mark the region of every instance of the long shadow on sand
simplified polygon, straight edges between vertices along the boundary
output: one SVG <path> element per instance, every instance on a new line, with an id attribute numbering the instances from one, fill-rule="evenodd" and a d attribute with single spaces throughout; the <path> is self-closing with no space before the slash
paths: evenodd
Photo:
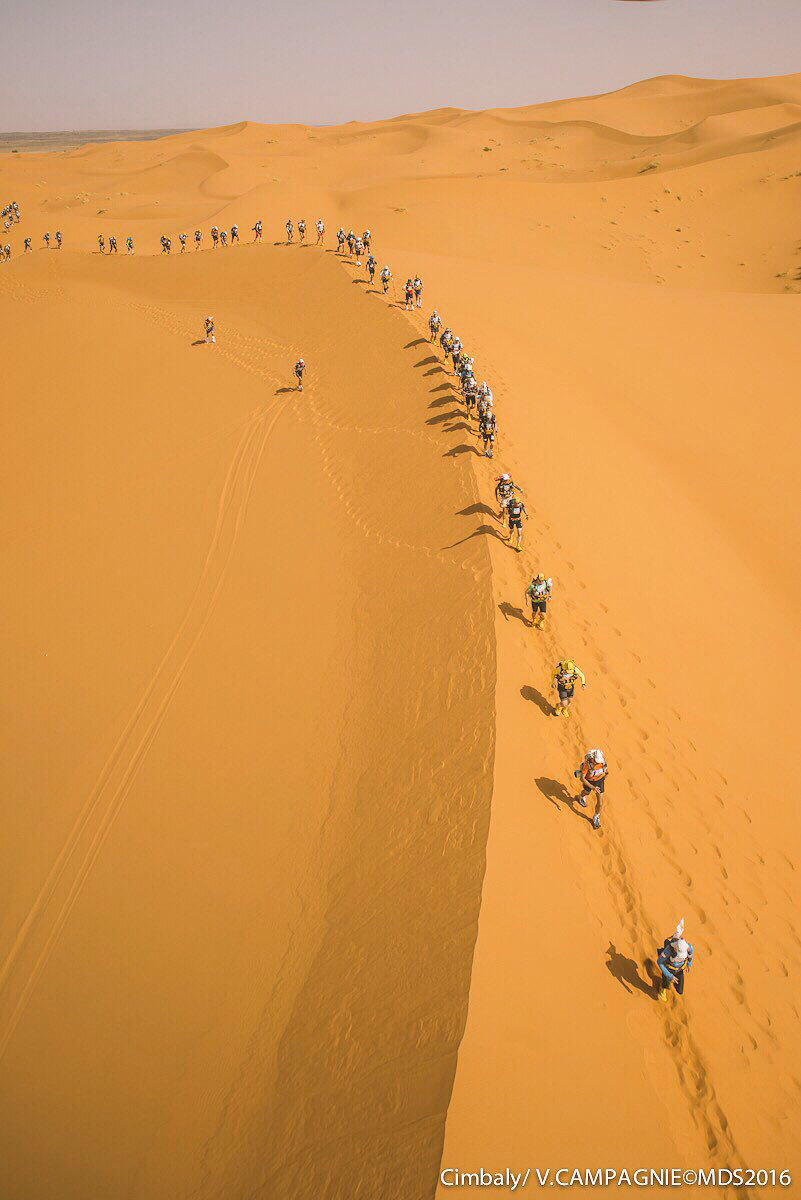
<path id="1" fill-rule="evenodd" d="M 205 340 L 202 338 L 192 342 L 192 346 L 199 346 L 207 344 Z"/>
<path id="2" fill-rule="evenodd" d="M 432 355 L 428 355 L 414 364 L 415 368 L 421 367 L 433 364 L 439 365 L 436 356 Z M 439 370 L 442 370 L 441 365 Z"/>
<path id="3" fill-rule="evenodd" d="M 526 700 L 535 704 L 544 715 L 549 716 L 554 716 L 554 709 L 542 694 L 536 689 L 528 685 L 524 685 L 520 690 L 521 696 Z M 520 613 L 520 618 L 527 624 L 522 615 Z M 512 610 L 518 612 L 520 610 Z M 503 611 L 503 604 L 501 608 Z"/>
<path id="4" fill-rule="evenodd" d="M 421 337 L 416 339 L 415 339 L 404 345 L 404 349 L 409 349 L 419 347 L 417 346 L 428 344 L 426 338 Z"/>
<path id="5" fill-rule="evenodd" d="M 283 388 L 278 388 L 274 394 L 279 395 L 290 393 L 299 390 L 295 387 L 281 387 Z"/>
<path id="6" fill-rule="evenodd" d="M 649 974 L 645 981 L 641 976 L 638 964 L 618 951 L 611 941 L 607 953 L 607 960 L 605 964 L 609 972 L 624 988 L 630 994 L 634 991 L 638 991 L 653 998 L 657 995 L 658 986 Z"/>
<path id="7" fill-rule="evenodd" d="M 562 807 L 567 807 L 573 814 L 591 825 L 591 817 L 588 812 L 578 807 L 574 797 L 570 794 L 562 783 L 547 777 L 541 777 L 535 780 L 538 789 L 560 812 Z"/>
<path id="8" fill-rule="evenodd" d="M 444 383 L 438 385 L 430 390 L 432 394 L 434 393 L 448 390 L 449 391 L 453 391 L 453 385 L 449 383 Z"/>
<path id="9" fill-rule="evenodd" d="M 467 453 L 471 453 L 479 457 L 483 457 L 480 451 L 474 446 L 463 443 L 443 453 L 443 457 L 455 457 Z"/>
<path id="10" fill-rule="evenodd" d="M 457 409 L 451 409 L 450 411 L 438 414 L 426 420 L 426 424 L 430 426 L 438 425 L 455 418 L 462 418 L 463 414 Z M 464 428 L 468 428 L 465 424 Z"/>
<path id="11" fill-rule="evenodd" d="M 523 610 L 519 607 L 513 605 L 509 602 L 504 601 L 498 605 L 499 610 L 507 621 L 511 618 L 519 621 L 527 627 L 531 628 L 531 623 L 527 618 Z M 487 511 L 497 520 L 497 515 L 488 509 Z M 528 689 L 523 688 L 521 692 L 526 693 Z M 525 694 L 524 698 L 528 699 L 532 698 Z"/>
<path id="12" fill-rule="evenodd" d="M 456 515 L 464 516 L 483 515 L 489 516 L 498 521 L 497 513 L 490 507 L 482 502 L 477 502 L 464 509 L 458 511 Z"/>
<path id="13" fill-rule="evenodd" d="M 441 549 L 451 549 L 463 544 L 474 538 L 482 536 L 490 536 L 505 542 L 505 538 L 493 527 L 486 525 L 481 525 L 467 536 L 447 546 L 442 547 Z"/>
<path id="14" fill-rule="evenodd" d="M 428 405 L 429 409 L 439 408 L 450 403 L 455 402 L 456 398 L 453 394 L 449 394 L 438 399 L 433 401 Z"/>

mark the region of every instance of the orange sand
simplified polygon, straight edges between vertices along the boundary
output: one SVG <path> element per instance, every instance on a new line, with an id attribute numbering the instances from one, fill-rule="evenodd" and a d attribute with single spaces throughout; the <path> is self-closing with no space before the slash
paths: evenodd
<path id="1" fill-rule="evenodd" d="M 603 96 L 516 110 L 437 112 L 330 129 L 245 124 L 158 140 L 0 158 L 0 196 L 22 205 L 0 281 L 3 346 L 6 544 L 3 650 L 8 674 L 0 932 L 0 1192 L 15 1199 L 226 1197 L 422 1200 L 434 1196 L 438 1167 L 737 1166 L 800 1169 L 801 1042 L 792 979 L 799 966 L 795 757 L 801 641 L 795 612 L 800 566 L 797 388 L 801 76 L 727 83 L 666 77 Z M 500 433 L 495 463 L 484 462 L 418 317 L 398 311 L 399 285 L 419 271 L 427 299 L 456 330 L 494 390 Z M 319 249 L 279 246 L 286 218 L 326 219 L 329 251 L 337 224 L 373 229 L 375 254 L 396 276 L 388 300 L 368 292 L 363 273 Z M 644 964 L 683 914 L 698 959 L 683 1000 L 657 1005 Z M 566 803 L 581 753 L 603 746 L 611 770 L 601 833 Z M 530 519 L 521 556 L 499 541 L 491 487 L 503 468 L 523 483 Z M 570 654 L 589 676 L 569 722 L 550 717 L 549 667 Z M 544 634 L 523 622 L 523 587 L 538 568 L 555 577 L 552 614 Z M 210 253 L 208 229 L 238 222 L 244 243 L 261 216 L 265 243 Z M 177 233 L 203 229 L 205 252 L 177 257 Z M 298 354 L 309 363 L 303 395 L 287 390 Z M 95 254 L 97 233 L 117 234 L 117 260 Z M 196 345 L 207 312 L 217 319 L 217 346 Z M 173 256 L 156 256 L 161 232 L 173 237 Z M 64 250 L 39 249 L 60 227 Z"/>

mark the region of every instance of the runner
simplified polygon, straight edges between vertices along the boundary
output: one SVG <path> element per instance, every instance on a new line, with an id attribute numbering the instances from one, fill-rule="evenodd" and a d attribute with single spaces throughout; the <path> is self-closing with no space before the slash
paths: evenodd
<path id="1" fill-rule="evenodd" d="M 216 343 L 215 326 L 214 321 L 211 317 L 207 317 L 204 324 L 205 332 L 205 341 L 208 345 L 209 342 Z"/>
<path id="2" fill-rule="evenodd" d="M 187 237 L 186 233 L 183 232 L 179 234 L 180 250 L 181 254 L 185 253 Z"/>
<path id="3" fill-rule="evenodd" d="M 262 241 L 263 229 L 263 224 L 261 219 L 258 219 L 253 227 L 253 231 L 255 235 L 254 241 Z"/>
<path id="4" fill-rule="evenodd" d="M 374 278 L 377 265 L 376 259 L 370 254 L 366 261 L 366 267 L 371 285 L 374 283 Z"/>
<path id="5" fill-rule="evenodd" d="M 47 248 L 49 249 L 50 237 L 49 231 L 43 235 L 43 239 Z"/>
<path id="6" fill-rule="evenodd" d="M 24 253 L 28 253 L 32 252 L 31 241 L 31 237 L 26 237 L 24 240 Z"/>
<path id="7" fill-rule="evenodd" d="M 218 227 L 212 226 L 210 230 L 213 244 L 213 249 L 217 249 L 219 240 L 219 232 Z"/>
<path id="8" fill-rule="evenodd" d="M 305 240 L 306 228 L 306 223 L 304 219 L 301 219 L 298 223 L 298 227 L 299 239 L 302 244 Z"/>
<path id="9" fill-rule="evenodd" d="M 405 287 L 405 306 L 406 310 L 413 310 L 414 304 L 414 287 L 411 278 L 408 278 Z"/>
<path id="10" fill-rule="evenodd" d="M 371 239 L 372 235 L 369 228 L 364 231 L 362 236 L 362 240 L 366 250 L 369 252 L 371 247 Z"/>
<path id="11" fill-rule="evenodd" d="M 62 245 L 62 235 L 60 231 L 56 231 L 55 237 L 56 239 L 57 248 L 60 249 Z"/>
<path id="12" fill-rule="evenodd" d="M 349 253 L 352 256 L 354 252 L 356 237 L 352 229 L 347 236 L 347 241 Z"/>
<path id="13" fill-rule="evenodd" d="M 429 319 L 429 326 L 431 337 L 430 339 L 432 343 L 436 341 L 442 324 L 441 320 L 436 310 L 434 310 Z"/>
<path id="14" fill-rule="evenodd" d="M 227 248 L 228 242 L 228 234 L 226 229 L 221 229 L 219 232 L 220 241 L 222 248 Z"/>
<path id="15" fill-rule="evenodd" d="M 532 627 L 540 629 L 544 628 L 547 611 L 547 603 L 551 599 L 552 589 L 552 577 L 546 578 L 542 573 L 538 573 L 527 588 L 525 594 L 531 603 Z"/>
<path id="16" fill-rule="evenodd" d="M 168 255 L 172 254 L 171 253 L 171 239 L 165 235 L 163 238 L 163 247 L 162 252 Z"/>
<path id="17" fill-rule="evenodd" d="M 605 780 L 608 775 L 608 767 L 601 749 L 594 749 L 587 752 L 578 770 L 574 771 L 574 776 L 581 781 L 583 791 L 575 798 L 582 808 L 587 808 L 587 797 L 594 795 L 596 799 L 596 805 L 594 814 L 592 818 L 592 824 L 595 829 L 600 829 L 600 815 L 605 784 Z"/>
<path id="18" fill-rule="evenodd" d="M 99 253 L 103 254 L 105 250 L 105 242 L 102 234 L 98 236 Z"/>
<path id="19" fill-rule="evenodd" d="M 422 303 L 423 283 L 419 276 L 415 276 L 413 283 L 414 294 L 416 302 L 416 306 L 418 309 L 422 308 Z"/>
<path id="20" fill-rule="evenodd" d="M 231 228 L 230 237 L 231 235 L 231 244 L 239 243 L 239 229 L 237 224 L 233 224 Z"/>
<path id="21" fill-rule="evenodd" d="M 294 228 L 291 218 L 286 223 L 287 242 L 289 243 L 293 241 L 294 237 Z"/>
<path id="22" fill-rule="evenodd" d="M 337 253 L 343 253 L 346 237 L 344 230 L 341 225 L 337 233 Z"/>
<path id="23" fill-rule="evenodd" d="M 361 256 L 364 252 L 364 244 L 361 238 L 357 238 L 355 242 L 355 251 L 356 265 L 361 267 Z"/>
<path id="24" fill-rule="evenodd" d="M 195 250 L 199 250 L 200 248 L 202 238 L 202 234 L 200 230 L 196 228 L 194 235 Z"/>
<path id="25" fill-rule="evenodd" d="M 496 437 L 496 419 L 493 412 L 485 408 L 483 413 L 479 417 L 479 431 L 484 443 L 484 452 L 485 456 L 491 459 L 493 456 Z"/>
<path id="26" fill-rule="evenodd" d="M 381 271 L 380 277 L 383 287 L 383 293 L 386 294 L 388 290 L 390 281 L 392 277 L 391 271 L 387 265 Z"/>
<path id="27" fill-rule="evenodd" d="M 324 239 L 325 227 L 324 223 L 322 219 L 318 219 L 316 222 L 317 242 L 318 245 L 322 243 Z"/>
<path id="28" fill-rule="evenodd" d="M 473 410 L 477 402 L 477 385 L 472 375 L 463 378 L 463 391 L 465 402 L 467 419 L 470 420 L 472 416 Z"/>
<path id="29" fill-rule="evenodd" d="M 667 938 L 657 954 L 657 962 L 662 978 L 659 985 L 659 999 L 666 1003 L 672 986 L 679 995 L 683 995 L 685 976 L 692 968 L 694 956 L 694 948 L 684 937 L 685 922 L 683 918 L 679 921 L 674 933 Z"/>
<path id="30" fill-rule="evenodd" d="M 514 536 L 517 535 L 517 543 L 516 548 L 518 552 L 522 551 L 523 530 L 522 528 L 523 516 L 528 520 L 528 515 L 523 500 L 513 495 L 510 500 L 508 505 L 507 512 L 509 524 L 509 529 L 508 542 L 512 544 Z"/>
<path id="31" fill-rule="evenodd" d="M 305 361 L 301 358 L 296 362 L 294 370 L 297 380 L 297 390 L 303 392 L 303 374 L 305 370 Z"/>
<path id="32" fill-rule="evenodd" d="M 118 250 L 116 236 L 111 235 L 109 239 L 109 254 L 117 254 Z"/>
<path id="33" fill-rule="evenodd" d="M 582 688 L 586 688 L 586 679 L 584 675 L 572 660 L 565 660 L 558 662 L 552 674 L 552 687 L 558 691 L 559 700 L 555 708 L 555 716 L 569 716 L 570 707 L 574 694 L 575 685 L 577 681 L 581 683 Z"/>
<path id="34" fill-rule="evenodd" d="M 499 517 L 504 524 L 506 520 L 508 505 L 511 498 L 514 494 L 515 490 L 519 490 L 514 483 L 508 473 L 503 473 L 496 481 L 495 497 L 500 506 Z"/>
<path id="35" fill-rule="evenodd" d="M 128 236 L 126 240 L 126 244 L 127 252 L 130 256 L 134 254 L 134 245 L 132 237 Z"/>
<path id="36" fill-rule="evenodd" d="M 440 345 L 444 353 L 445 359 L 447 361 L 452 351 L 453 343 L 453 335 L 450 328 L 446 328 L 440 338 Z"/>

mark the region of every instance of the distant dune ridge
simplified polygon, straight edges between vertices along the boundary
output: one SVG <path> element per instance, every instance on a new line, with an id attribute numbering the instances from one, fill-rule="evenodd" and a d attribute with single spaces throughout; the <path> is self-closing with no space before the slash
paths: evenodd
<path id="1" fill-rule="evenodd" d="M 480 113 L 453 108 L 331 128 L 252 123 L 1 158 L 0 194 L 21 204 L 0 276 L 4 347 L 7 545 L 3 651 L 9 676 L 0 930 L 1 1193 L 12 1196 L 415 1200 L 436 1195 L 438 1168 L 712 1166 L 799 1169 L 799 822 L 793 784 L 801 661 L 797 363 L 801 280 L 801 75 L 725 81 L 666 76 L 599 96 Z M 494 390 L 500 442 L 494 463 L 484 461 L 423 325 L 433 306 L 462 338 Z M 646 964 L 682 915 L 697 958 L 683 1000 L 659 1005 Z M 375 255 L 395 276 L 386 301 L 330 252 L 338 224 L 373 231 Z M 570 800 L 581 754 L 597 744 L 611 765 L 601 833 Z M 504 469 L 522 484 L 530 517 L 519 557 L 497 537 L 493 476 Z M 569 721 L 551 717 L 550 669 L 570 655 L 588 676 Z M 539 568 L 555 579 L 546 631 L 528 627 L 523 589 Z M 288 217 L 327 222 L 325 248 L 283 245 Z M 426 310 L 409 318 L 396 304 L 405 278 L 424 278 Z M 237 222 L 243 246 L 212 253 L 209 230 Z M 177 256 L 177 234 L 199 228 L 204 252 Z M 298 355 L 309 364 L 303 394 L 289 390 Z M 98 233 L 118 238 L 117 258 L 97 253 Z M 217 321 L 217 345 L 200 346 L 205 315 Z"/>

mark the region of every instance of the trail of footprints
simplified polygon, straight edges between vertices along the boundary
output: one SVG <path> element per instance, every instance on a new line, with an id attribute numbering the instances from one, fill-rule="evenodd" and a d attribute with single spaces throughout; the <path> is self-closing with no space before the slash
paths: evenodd
<path id="1" fill-rule="evenodd" d="M 728 1166 L 738 1160 L 738 1152 L 725 1114 L 718 1101 L 700 1049 L 689 1026 L 685 1010 L 679 1005 L 672 1005 L 659 1013 L 664 1041 L 671 1055 L 693 1119 L 703 1134 L 710 1158 Z M 641 893 L 634 882 L 624 849 L 613 826 L 606 822 L 602 841 L 601 867 L 622 926 L 640 961 L 653 960 L 659 940 L 645 910 Z M 649 749 L 650 735 L 635 719 L 631 693 L 612 674 L 606 675 L 621 708 L 623 717 L 632 724 L 650 770 L 641 771 L 648 783 L 661 776 L 677 794 L 682 791 L 682 780 L 670 771 L 666 771 L 661 756 Z M 672 866 L 688 892 L 693 882 L 666 828 L 657 818 L 646 790 L 638 792 L 656 837 L 662 844 Z M 574 759 L 580 747 L 588 744 L 580 719 L 571 717 L 573 736 L 567 726 L 560 726 L 560 739 Z M 550 629 L 540 636 L 547 662 L 557 661 L 562 654 Z M 606 662 L 589 635 L 590 623 L 584 621 L 584 647 L 594 650 L 596 660 L 604 672 Z M 685 895 L 701 925 L 706 922 L 706 915 Z M 742 976 L 736 976 L 736 993 L 744 997 Z M 529 578 L 518 568 L 522 590 Z M 634 780 L 629 776 L 626 781 L 636 791 Z M 573 607 L 566 599 L 563 604 L 569 612 Z M 568 562 L 568 571 L 575 573 L 575 565 Z M 621 630 L 613 627 L 613 635 L 622 636 Z M 601 603 L 601 608 L 608 617 L 608 608 Z M 458 395 L 452 391 L 454 401 L 458 403 Z M 640 657 L 634 654 L 634 661 L 641 663 Z M 657 686 L 649 679 L 652 690 Z"/>
<path id="2" fill-rule="evenodd" d="M 201 573 L 183 619 L 132 712 L 125 727 L 59 851 L 0 966 L 0 1059 L 5 1051 L 27 1007 L 34 988 L 78 900 L 116 820 L 124 806 L 139 769 L 163 721 L 195 648 L 215 609 L 245 517 L 262 455 L 274 428 L 291 399 L 271 399 L 254 410 L 245 422 L 219 497 L 216 524 Z M 278 382 L 259 353 L 259 347 L 274 344 L 243 338 L 244 352 L 235 347 L 227 356 L 242 368 L 272 383 Z M 172 315 L 148 305 L 134 306 L 170 332 L 189 336 Z"/>

